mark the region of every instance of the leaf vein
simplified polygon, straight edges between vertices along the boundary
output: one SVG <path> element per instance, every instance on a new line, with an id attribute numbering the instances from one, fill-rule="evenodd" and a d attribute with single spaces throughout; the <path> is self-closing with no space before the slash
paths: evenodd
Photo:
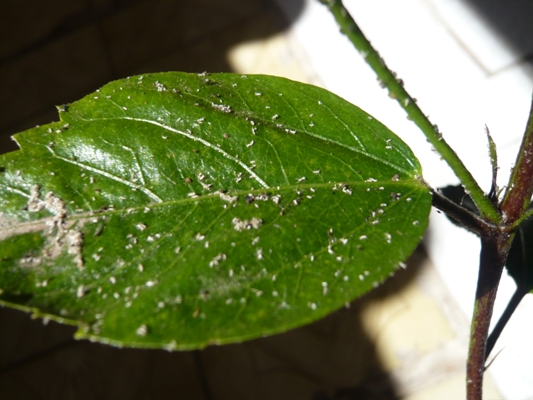
<path id="1" fill-rule="evenodd" d="M 164 124 L 158 122 L 145 119 L 141 118 L 127 117 L 123 117 L 123 119 L 147 123 L 158 126 L 162 128 L 181 135 L 186 137 L 192 140 L 197 141 L 201 143 L 207 147 L 218 152 L 230 160 L 236 163 L 248 172 L 252 178 L 256 180 L 259 184 L 265 188 L 270 186 L 265 182 L 256 174 L 244 163 L 240 160 L 228 153 L 222 149 L 203 139 L 193 135 L 187 132 L 181 131 Z"/>
<path id="2" fill-rule="evenodd" d="M 79 162 L 57 155 L 53 150 L 49 148 L 53 156 L 63 161 L 77 166 L 83 169 L 96 173 L 105 177 L 116 181 L 132 188 L 133 189 L 142 191 L 144 193 L 153 200 L 158 203 L 161 203 L 163 200 L 158 196 L 147 188 L 141 185 L 136 184 L 126 180 L 102 170 Z"/>

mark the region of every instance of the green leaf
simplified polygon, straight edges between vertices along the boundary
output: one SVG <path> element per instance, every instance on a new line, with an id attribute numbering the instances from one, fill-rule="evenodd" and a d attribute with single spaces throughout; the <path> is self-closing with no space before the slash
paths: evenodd
<path id="1" fill-rule="evenodd" d="M 77 337 L 118 345 L 187 349 L 238 341 L 283 331 L 316 320 L 375 287 L 398 268 L 419 243 L 427 225 L 432 196 L 420 178 L 421 167 L 409 148 L 383 125 L 358 108 L 322 89 L 276 77 L 215 74 L 166 73 L 137 76 L 111 83 L 76 103 L 59 107 L 61 121 L 32 129 L 15 136 L 21 150 L 0 157 L 0 199 L 3 213 L 0 220 L 0 303 L 80 326 Z"/>

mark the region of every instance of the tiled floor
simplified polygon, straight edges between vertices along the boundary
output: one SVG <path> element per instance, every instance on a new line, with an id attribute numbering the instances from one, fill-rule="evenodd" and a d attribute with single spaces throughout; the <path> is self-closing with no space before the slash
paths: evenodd
<path id="1" fill-rule="evenodd" d="M 243 344 L 209 348 L 203 351 L 170 353 L 159 351 L 116 349 L 85 342 L 71 342 L 72 329 L 51 323 L 46 326 L 16 311 L 0 309 L 0 399 L 167 399 L 336 399 L 407 399 L 412 400 L 464 398 L 464 362 L 468 323 L 455 298 L 421 250 L 412 257 L 408 269 L 399 273 L 373 293 L 317 323 L 288 333 Z M 313 25 L 313 18 L 324 10 L 303 0 L 280 2 L 289 15 L 304 17 L 295 23 L 289 22 L 277 3 L 270 0 L 199 0 L 194 2 L 85 0 L 54 1 L 36 3 L 31 9 L 22 8 L 19 2 L 0 2 L 0 38 L 0 57 L 0 148 L 3 152 L 16 148 L 7 138 L 11 133 L 56 119 L 55 105 L 73 101 L 110 80 L 141 72 L 169 70 L 200 71 L 231 71 L 274 74 L 326 86 L 366 109 L 410 138 L 409 124 L 380 90 L 373 76 L 355 60 L 359 55 L 343 48 L 321 53 L 321 48 L 336 49 L 336 42 L 325 33 L 332 27 L 319 18 Z M 471 39 L 460 29 L 469 21 L 457 23 L 450 11 L 455 2 L 410 0 L 401 4 L 378 0 L 357 14 L 372 21 L 372 12 L 387 5 L 393 8 L 383 16 L 395 33 L 394 14 L 409 9 L 413 17 L 427 18 L 428 12 L 438 13 L 443 20 L 439 25 L 432 19 L 424 26 L 405 30 L 403 40 L 411 40 L 417 29 L 429 31 L 439 26 L 434 42 L 445 47 L 455 39 L 445 32 L 453 24 L 452 31 L 475 47 L 475 34 Z M 485 52 L 477 56 L 488 72 L 508 71 L 514 59 L 506 59 L 505 46 L 501 47 L 504 57 L 493 60 Z M 486 399 L 503 398 L 488 375 Z M 475 61 L 455 68 L 475 78 Z M 390 55 L 400 70 L 409 64 L 403 56 Z M 347 68 L 361 79 L 354 83 L 345 77 Z M 433 97 L 421 99 L 431 106 Z M 424 85 L 412 77 L 413 86 Z M 529 54 L 525 43 L 522 58 Z M 441 179 L 430 171 L 430 179 Z M 377 35 L 377 43 L 387 41 Z M 335 58 L 342 52 L 347 58 Z M 441 67 L 450 71 L 451 65 Z"/>

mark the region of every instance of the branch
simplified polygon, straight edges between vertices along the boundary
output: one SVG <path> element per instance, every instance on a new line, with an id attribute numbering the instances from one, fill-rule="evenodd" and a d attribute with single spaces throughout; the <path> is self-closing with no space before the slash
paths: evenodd
<path id="1" fill-rule="evenodd" d="M 442 211 L 447 215 L 457 221 L 460 225 L 474 233 L 481 235 L 491 229 L 495 229 L 494 225 L 488 223 L 479 216 L 473 213 L 467 209 L 457 204 L 441 193 L 437 190 L 430 188 L 432 195 L 432 205 L 436 208 Z"/>
<path id="2" fill-rule="evenodd" d="M 484 365 L 488 351 L 492 350 L 499 333 L 514 310 L 515 304 L 522 294 L 518 292 L 514 297 L 503 318 L 498 324 L 487 349 L 487 337 L 495 299 L 500 278 L 515 234 L 516 222 L 520 220 L 525 213 L 530 201 L 533 191 L 533 102 L 522 143 L 517 156 L 517 161 L 509 182 L 505 196 L 500 206 L 504 221 L 498 230 L 487 231 L 482 240 L 480 263 L 474 311 L 471 328 L 469 352 L 467 367 L 467 400 L 481 400 Z"/>
<path id="3" fill-rule="evenodd" d="M 521 218 L 529 205 L 533 192 L 533 100 L 532 102 L 529 118 L 514 168 L 503 200 L 501 206 L 502 215 L 505 223 L 512 224 Z"/>
<path id="4" fill-rule="evenodd" d="M 375 72 L 383 86 L 387 88 L 391 97 L 395 98 L 400 105 L 406 112 L 408 116 L 422 131 L 430 143 L 438 152 L 454 172 L 464 186 L 467 192 L 472 198 L 483 218 L 497 224 L 501 219 L 497 210 L 487 197 L 455 152 L 446 142 L 436 126 L 432 124 L 413 99 L 406 91 L 401 80 L 397 79 L 395 74 L 388 68 L 383 60 L 367 39 L 340 0 L 321 0 L 330 10 L 343 32 L 365 59 L 368 64 Z"/>
<path id="5" fill-rule="evenodd" d="M 474 309 L 471 326 L 468 358 L 467 365 L 467 400 L 482 400 L 482 391 L 483 375 L 485 368 L 485 358 L 487 338 L 495 300 L 501 275 L 505 262 L 506 251 L 510 246 L 512 235 L 504 235 L 501 234 L 493 236 L 487 235 L 481 239 L 482 247 L 481 246 L 480 264 Z"/>

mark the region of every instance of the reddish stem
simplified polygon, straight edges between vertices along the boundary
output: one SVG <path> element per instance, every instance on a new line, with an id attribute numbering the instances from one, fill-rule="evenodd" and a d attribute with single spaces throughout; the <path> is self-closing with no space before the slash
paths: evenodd
<path id="1" fill-rule="evenodd" d="M 478 277 L 478 281 L 475 298 L 475 305 L 471 327 L 470 340 L 467 368 L 467 400 L 482 400 L 482 390 L 486 345 L 494 304 L 501 275 L 510 243 L 510 235 L 506 234 L 499 234 L 482 237 L 481 242 L 480 266 Z"/>
<path id="2" fill-rule="evenodd" d="M 530 202 L 533 191 L 533 102 L 523 139 L 505 196 L 500 206 L 500 210 L 503 218 L 502 225 L 498 227 L 490 227 L 481 236 L 481 246 L 480 264 L 474 309 L 470 337 L 469 355 L 467 365 L 467 400 L 482 400 L 482 388 L 486 347 L 491 317 L 501 275 L 514 235 L 515 224 L 525 212 Z"/>
<path id="3" fill-rule="evenodd" d="M 533 101 L 532 103 L 529 118 L 522 142 L 508 187 L 500 208 L 504 219 L 504 223 L 512 224 L 521 217 L 529 205 L 533 191 Z"/>

